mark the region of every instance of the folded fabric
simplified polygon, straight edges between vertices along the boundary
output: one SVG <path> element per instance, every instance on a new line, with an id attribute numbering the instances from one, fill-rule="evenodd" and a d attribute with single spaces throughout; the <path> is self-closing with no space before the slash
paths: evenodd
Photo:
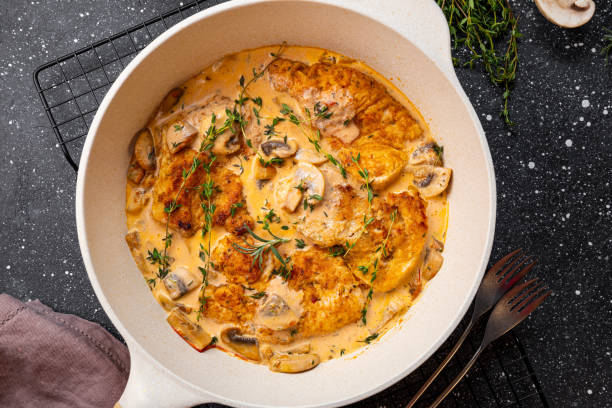
<path id="1" fill-rule="evenodd" d="M 112 408 L 121 395 L 127 381 L 129 370 L 129 354 L 126 346 L 117 340 L 99 325 L 68 314 L 57 313 L 37 300 L 25 303 L 5 294 L 0 294 L 0 407 L 20 408 L 25 407 L 48 408 L 73 407 Z"/>

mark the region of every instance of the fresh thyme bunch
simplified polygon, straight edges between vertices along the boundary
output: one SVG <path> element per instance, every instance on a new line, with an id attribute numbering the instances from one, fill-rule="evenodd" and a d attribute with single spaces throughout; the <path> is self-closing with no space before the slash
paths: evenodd
<path id="1" fill-rule="evenodd" d="M 456 65 L 462 64 L 471 68 L 477 63 L 481 63 L 484 69 L 488 74 L 491 82 L 499 86 L 503 89 L 502 99 L 503 107 L 500 115 L 508 125 L 512 125 L 508 110 L 508 102 L 516 75 L 518 63 L 518 53 L 517 40 L 522 36 L 517 30 L 517 19 L 512 12 L 508 0 L 436 0 L 447 18 L 454 49 L 460 46 L 467 49 L 469 56 L 460 61 L 455 57 L 452 62 Z M 503 46 L 497 44 L 501 39 L 505 40 Z"/>

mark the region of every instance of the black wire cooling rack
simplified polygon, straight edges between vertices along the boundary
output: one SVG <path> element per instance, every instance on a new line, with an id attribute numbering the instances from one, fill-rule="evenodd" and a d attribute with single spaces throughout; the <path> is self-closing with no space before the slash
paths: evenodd
<path id="1" fill-rule="evenodd" d="M 82 147 L 92 119 L 102 99 L 118 75 L 140 50 L 168 28 L 187 17 L 212 5 L 212 1 L 194 1 L 127 29 L 42 65 L 34 73 L 35 85 L 60 147 L 68 163 L 77 171 Z M 469 374 L 443 403 L 442 407 L 549 407 L 522 345 L 516 336 L 510 334 L 496 342 L 485 351 Z M 435 369 L 459 336 L 462 328 L 467 324 L 465 320 L 441 348 L 415 372 L 388 389 L 352 406 L 357 408 L 382 407 L 403 407 L 420 386 Z M 421 399 L 419 406 L 426 406 L 436 397 L 461 369 L 476 349 L 478 335 L 474 333 L 438 379 Z"/>

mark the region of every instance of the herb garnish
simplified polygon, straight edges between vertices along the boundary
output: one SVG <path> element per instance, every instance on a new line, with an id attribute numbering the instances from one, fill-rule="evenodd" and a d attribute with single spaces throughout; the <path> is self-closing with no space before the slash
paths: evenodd
<path id="1" fill-rule="evenodd" d="M 273 136 L 277 135 L 275 128 L 279 123 L 285 121 L 285 119 L 280 117 L 274 117 L 271 124 L 265 125 L 265 128 L 264 135 L 268 136 L 269 139 Z"/>
<path id="2" fill-rule="evenodd" d="M 239 79 L 239 83 L 241 90 L 238 98 L 235 102 L 235 112 L 237 106 L 240 118 L 239 123 L 243 136 L 245 133 L 245 128 L 246 122 L 242 115 L 242 109 L 244 106 L 245 102 L 249 100 L 247 91 L 249 86 L 263 76 L 270 66 L 273 63 L 280 58 L 287 45 L 284 41 L 279 47 L 277 51 L 270 53 L 270 56 L 274 58 L 258 72 L 254 67 L 252 72 L 253 74 L 252 78 L 246 81 L 243 75 Z M 263 103 L 260 97 L 252 98 L 251 99 L 255 104 L 261 108 L 260 102 Z M 246 143 L 249 148 L 253 148 L 252 143 L 250 139 L 246 139 Z M 254 111 L 259 124 L 259 111 Z"/>
<path id="3" fill-rule="evenodd" d="M 255 299 L 259 299 L 265 296 L 266 294 L 267 293 L 263 291 L 261 292 L 260 292 L 250 295 L 251 298 Z"/>
<path id="4" fill-rule="evenodd" d="M 364 325 L 366 325 L 367 321 L 366 317 L 369 304 L 371 302 L 373 294 L 373 284 L 377 277 L 379 262 L 382 253 L 385 257 L 388 256 L 386 246 L 393 226 L 396 220 L 397 216 L 397 208 L 392 213 L 390 217 L 391 222 L 385 238 L 380 245 L 376 248 L 375 252 L 377 255 L 373 262 L 371 266 L 373 267 L 371 276 L 370 281 L 370 287 L 367 296 L 366 301 L 361 313 L 361 319 Z M 358 270 L 362 272 L 362 274 L 366 275 L 369 273 L 370 267 L 362 265 L 358 266 Z"/>
<path id="5" fill-rule="evenodd" d="M 260 154 L 258 159 L 260 163 L 264 168 L 267 167 L 275 165 L 281 166 L 284 162 L 283 158 L 273 157 L 268 160 L 265 160 Z"/>
<path id="6" fill-rule="evenodd" d="M 437 0 L 437 4 L 440 6 L 446 17 L 455 50 L 459 44 L 465 46 L 469 52 L 469 57 L 464 59 L 463 65 L 472 68 L 476 62 L 481 62 L 484 69 L 489 75 L 490 81 L 503 89 L 502 99 L 503 103 L 503 108 L 500 114 L 506 124 L 511 125 L 508 109 L 508 102 L 515 78 L 518 62 L 518 55 L 517 40 L 522 36 L 517 30 L 517 19 L 512 12 L 507 0 Z M 503 37 L 507 38 L 506 43 L 501 50 L 501 56 L 495 46 L 495 41 Z M 454 65 L 459 65 L 458 59 L 453 58 Z"/>
<path id="7" fill-rule="evenodd" d="M 296 248 L 301 249 L 305 248 L 306 244 L 305 243 L 302 239 L 295 239 L 296 243 Z"/>
<path id="8" fill-rule="evenodd" d="M 239 245 L 235 243 L 231 245 L 240 252 L 248 255 L 252 257 L 252 264 L 258 263 L 260 268 L 263 269 L 263 255 L 271 251 L 274 255 L 281 263 L 285 268 L 287 265 L 287 260 L 281 256 L 276 247 L 278 244 L 289 242 L 290 240 L 278 236 L 271 232 L 268 225 L 264 225 L 264 228 L 272 238 L 270 239 L 265 239 L 254 233 L 245 223 L 245 227 L 247 231 L 255 240 L 260 242 L 262 244 L 252 244 L 244 240 L 244 245 Z"/>
<path id="9" fill-rule="evenodd" d="M 345 257 L 355 245 L 356 243 L 361 237 L 367 228 L 375 219 L 371 216 L 372 206 L 372 202 L 374 197 L 374 193 L 371 185 L 371 181 L 369 173 L 367 169 L 361 167 L 360 162 L 360 153 L 355 157 L 351 155 L 351 159 L 357 168 L 359 176 L 361 177 L 364 183 L 359 187 L 363 190 L 364 188 L 367 192 L 367 196 L 368 206 L 366 214 L 364 214 L 363 219 L 363 226 L 358 235 L 351 246 L 347 245 L 348 250 L 342 255 Z"/>
<path id="10" fill-rule="evenodd" d="M 602 55 L 604 55 L 606 62 L 606 66 L 607 64 L 609 59 L 609 55 L 612 50 L 612 30 L 609 29 L 605 27 L 603 28 L 607 33 L 608 34 L 604 34 L 603 39 L 605 43 L 606 44 L 602 47 L 601 54 Z"/>
<path id="11" fill-rule="evenodd" d="M 244 206 L 245 205 L 241 202 L 237 202 L 237 203 L 232 204 L 230 208 L 230 214 L 232 218 L 235 216 L 235 212 L 237 208 L 240 208 Z"/>
<path id="12" fill-rule="evenodd" d="M 375 333 L 367 337 L 362 341 L 366 343 L 366 344 L 370 344 L 371 342 L 377 338 L 378 338 L 379 334 L 377 333 Z"/>
<path id="13" fill-rule="evenodd" d="M 304 108 L 308 121 L 308 125 L 311 130 L 310 134 L 304 130 L 303 124 L 288 105 L 282 104 L 281 114 L 288 116 L 290 122 L 297 126 L 308 139 L 310 143 L 314 146 L 316 151 L 328 159 L 334 166 L 338 167 L 343 178 L 347 178 L 347 174 L 346 170 L 340 161 L 322 149 L 320 145 L 321 135 L 319 130 L 312 132 L 313 128 L 311 114 L 308 108 Z"/>
<path id="14" fill-rule="evenodd" d="M 308 207 L 312 213 L 313 209 L 317 202 L 322 200 L 321 196 L 317 194 L 312 194 L 303 198 L 303 206 L 304 210 L 308 209 Z"/>
<path id="15" fill-rule="evenodd" d="M 332 116 L 332 112 L 330 112 L 328 106 L 320 103 L 321 102 L 316 102 L 316 103 L 313 108 L 316 117 L 323 119 L 328 119 Z"/>

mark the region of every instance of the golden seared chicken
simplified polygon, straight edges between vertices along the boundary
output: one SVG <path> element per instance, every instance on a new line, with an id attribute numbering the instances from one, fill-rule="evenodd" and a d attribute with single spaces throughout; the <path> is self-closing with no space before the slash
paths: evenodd
<path id="1" fill-rule="evenodd" d="M 229 283 L 218 287 L 212 286 L 208 287 L 205 292 L 206 299 L 203 316 L 220 323 L 226 322 L 230 323 L 243 324 L 253 319 L 257 305 L 257 301 L 247 295 L 245 288 L 240 284 Z"/>
<path id="2" fill-rule="evenodd" d="M 330 247 L 343 244 L 356 238 L 363 224 L 363 216 L 367 208 L 366 196 L 360 189 L 349 184 L 338 184 L 329 187 L 319 207 L 311 211 L 307 209 L 303 210 L 303 216 L 304 222 L 297 224 L 296 229 L 307 238 L 321 247 Z"/>
<path id="3" fill-rule="evenodd" d="M 371 283 L 375 291 L 387 292 L 397 287 L 401 282 L 406 280 L 418 267 L 424 247 L 427 228 L 426 208 L 423 201 L 415 191 L 404 191 L 400 193 L 389 193 L 383 197 L 374 199 L 372 211 L 372 221 L 347 255 L 346 259 L 354 274 L 366 283 Z"/>
<path id="4" fill-rule="evenodd" d="M 313 248 L 305 251 L 297 251 L 293 256 L 293 268 L 289 282 L 289 288 L 303 291 L 303 313 L 298 323 L 297 333 L 302 337 L 331 333 L 348 324 L 356 322 L 360 319 L 366 296 L 366 290 L 360 281 L 356 279 L 340 258 L 336 257 L 331 257 L 327 251 Z"/>
<path id="5" fill-rule="evenodd" d="M 315 119 L 315 124 L 325 136 L 333 136 L 344 145 L 360 146 L 370 143 L 392 146 L 397 149 L 402 149 L 406 141 L 413 140 L 421 136 L 422 130 L 404 106 L 391 97 L 383 85 L 367 75 L 353 68 L 339 64 L 317 63 L 310 65 L 287 59 L 280 59 L 271 64 L 269 71 L 270 81 L 276 90 L 289 93 L 305 107 L 309 109 Z M 324 119 L 327 115 L 332 121 Z M 316 115 L 323 110 L 322 114 Z"/>
<path id="6" fill-rule="evenodd" d="M 205 172 L 201 165 L 196 166 L 192 174 L 186 181 L 183 176 L 184 171 L 189 171 L 196 162 L 210 161 L 206 153 L 199 153 L 190 149 L 184 149 L 177 153 L 163 155 L 159 161 L 160 165 L 159 172 L 153 188 L 151 213 L 154 219 L 162 223 L 166 223 L 167 217 L 170 217 L 168 223 L 171 228 L 180 232 L 187 236 L 193 235 L 203 224 L 201 217 L 197 217 L 201 206 L 201 200 L 198 192 L 195 188 L 203 183 L 205 178 Z M 176 205 L 174 211 L 169 212 L 175 199 Z"/>
<path id="7" fill-rule="evenodd" d="M 212 253 L 212 259 L 215 269 L 222 272 L 227 281 L 247 285 L 256 282 L 262 274 L 262 267 L 267 266 L 268 258 L 265 265 L 260 266 L 259 262 L 253 262 L 252 257 L 238 250 L 234 245 L 245 246 L 245 241 L 230 234 L 227 234 L 216 243 Z"/>
<path id="8" fill-rule="evenodd" d="M 332 52 L 309 47 L 283 46 L 247 50 L 221 59 L 167 94 L 144 128 L 135 135 L 127 176 L 126 209 L 128 232 L 125 241 L 155 298 L 168 313 L 168 324 L 199 352 L 216 347 L 249 361 L 266 364 L 273 372 L 296 373 L 311 369 L 323 361 L 349 354 L 382 336 L 411 306 L 421 288 L 442 268 L 447 212 L 446 191 L 451 181 L 452 170 L 443 166 L 442 149 L 425 130 L 425 123 L 407 99 L 389 82 L 366 65 Z"/>
<path id="9" fill-rule="evenodd" d="M 253 229 L 253 220 L 246 208 L 243 192 L 243 188 L 242 183 L 239 177 L 225 167 L 216 166 L 211 173 L 215 188 L 215 192 L 213 195 L 213 203 L 215 206 L 215 210 L 213 214 L 213 221 L 214 225 L 222 226 L 231 233 L 239 235 L 245 232 L 245 225 Z"/>

